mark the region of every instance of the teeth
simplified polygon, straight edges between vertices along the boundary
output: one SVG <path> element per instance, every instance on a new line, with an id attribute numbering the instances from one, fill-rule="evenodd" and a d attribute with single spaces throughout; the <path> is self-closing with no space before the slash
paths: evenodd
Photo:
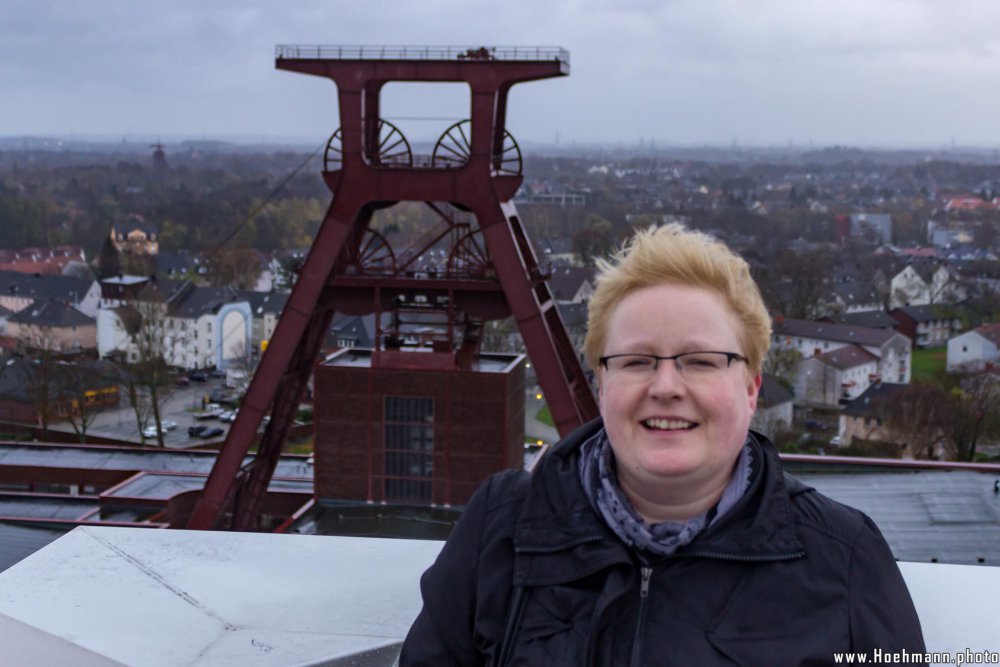
<path id="1" fill-rule="evenodd" d="M 645 425 L 651 428 L 663 430 L 674 430 L 687 429 L 696 425 L 692 422 L 681 420 L 651 419 L 644 420 Z"/>

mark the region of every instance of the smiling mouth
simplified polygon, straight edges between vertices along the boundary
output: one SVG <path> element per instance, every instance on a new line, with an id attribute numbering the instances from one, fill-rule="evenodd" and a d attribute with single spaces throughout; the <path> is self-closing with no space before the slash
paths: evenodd
<path id="1" fill-rule="evenodd" d="M 654 430 L 662 430 L 677 431 L 690 430 L 696 427 L 697 424 L 689 421 L 683 420 L 653 419 L 646 419 L 641 422 L 644 427 Z"/>

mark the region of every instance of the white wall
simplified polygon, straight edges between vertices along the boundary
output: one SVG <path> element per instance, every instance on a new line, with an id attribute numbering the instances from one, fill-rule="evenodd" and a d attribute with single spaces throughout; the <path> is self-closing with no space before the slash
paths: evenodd
<path id="1" fill-rule="evenodd" d="M 990 361 L 996 361 L 1000 356 L 997 346 L 974 330 L 950 339 L 947 344 L 947 359 L 946 368 L 949 372 L 955 370 L 960 366 L 967 364 L 975 365 Z"/>

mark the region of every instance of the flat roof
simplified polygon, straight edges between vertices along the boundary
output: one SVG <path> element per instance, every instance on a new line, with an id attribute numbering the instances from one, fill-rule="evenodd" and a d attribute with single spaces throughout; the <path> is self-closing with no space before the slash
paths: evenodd
<path id="1" fill-rule="evenodd" d="M 194 473 L 208 475 L 219 452 L 211 451 L 143 449 L 96 445 L 64 445 L 44 443 L 0 442 L 0 465 L 101 470 Z M 313 480 L 313 467 L 304 456 L 281 456 L 273 476 Z M 245 464 L 251 462 L 253 458 L 249 456 L 244 459 Z"/>
<path id="2" fill-rule="evenodd" d="M 76 527 L 71 524 L 45 524 L 17 523 L 2 521 L 0 525 L 0 571 L 5 570 L 36 552 Z"/>
<path id="3" fill-rule="evenodd" d="M 478 355 L 471 370 L 481 372 L 503 373 L 508 372 L 527 358 L 525 354 L 508 354 L 488 352 Z M 371 368 L 372 350 L 364 348 L 351 348 L 338 351 L 326 357 L 321 364 L 328 366 L 366 368 Z M 431 350 L 423 348 L 407 348 L 404 352 L 415 354 L 434 354 Z M 424 372 L 433 372 L 433 369 L 424 369 Z M 449 371 L 454 369 L 444 369 Z"/>
<path id="4" fill-rule="evenodd" d="M 179 494 L 203 489 L 207 480 L 207 476 L 142 472 L 103 494 L 103 498 L 143 499 L 165 501 Z M 313 480 L 292 480 L 272 478 L 267 488 L 268 492 L 284 491 L 313 494 Z"/>
<path id="5" fill-rule="evenodd" d="M 1000 565 L 1000 494 L 994 492 L 994 484 L 1000 477 L 998 472 L 981 473 L 965 470 L 901 470 L 896 471 L 814 472 L 792 472 L 793 476 L 824 494 L 868 514 L 883 533 L 896 558 L 904 561 Z"/>
<path id="6" fill-rule="evenodd" d="M 86 516 L 94 514 L 99 508 L 97 497 L 76 497 L 7 493 L 0 493 L 0 517 L 5 517 L 72 520 L 81 520 Z"/>

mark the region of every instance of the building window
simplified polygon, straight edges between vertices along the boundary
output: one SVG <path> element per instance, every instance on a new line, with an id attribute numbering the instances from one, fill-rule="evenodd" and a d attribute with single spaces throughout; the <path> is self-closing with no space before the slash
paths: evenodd
<path id="1" fill-rule="evenodd" d="M 433 496 L 432 492 L 434 435 L 434 407 L 432 398 L 387 396 L 384 400 L 384 494 L 385 500 L 425 502 L 430 502 Z"/>

